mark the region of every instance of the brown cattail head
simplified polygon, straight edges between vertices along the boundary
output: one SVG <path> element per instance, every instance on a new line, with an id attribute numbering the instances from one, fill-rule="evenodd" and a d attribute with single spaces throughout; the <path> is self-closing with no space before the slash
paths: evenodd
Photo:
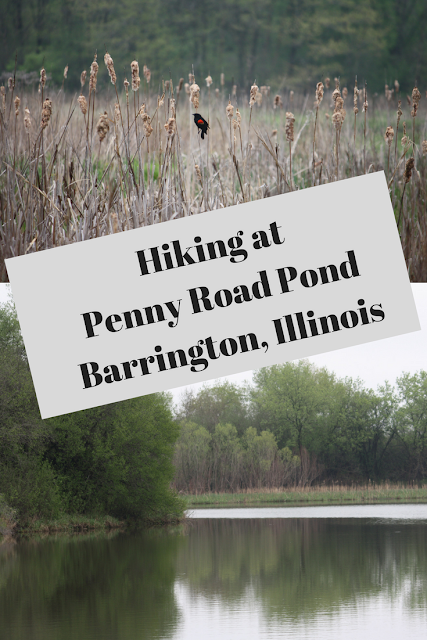
<path id="1" fill-rule="evenodd" d="M 92 63 L 90 66 L 89 87 L 89 92 L 94 91 L 96 91 L 96 82 L 98 74 L 98 70 L 99 66 L 96 60 L 96 53 Z"/>
<path id="2" fill-rule="evenodd" d="M 176 121 L 175 117 L 171 117 L 167 120 L 169 121 L 164 125 L 166 132 L 168 136 L 172 136 L 175 133 L 176 129 Z"/>
<path id="3" fill-rule="evenodd" d="M 325 79 L 325 85 L 326 89 L 329 89 L 330 87 L 330 78 L 328 77 L 326 78 Z"/>
<path id="4" fill-rule="evenodd" d="M 67 79 L 67 76 L 69 67 L 67 64 L 66 67 L 65 66 L 63 75 L 64 79 Z"/>
<path id="5" fill-rule="evenodd" d="M 87 111 L 87 102 L 85 97 L 81 94 L 78 98 L 78 103 L 81 111 L 83 115 L 86 115 Z"/>
<path id="6" fill-rule="evenodd" d="M 398 92 L 399 94 L 400 86 L 400 85 L 397 79 L 394 82 L 394 89 L 397 95 Z"/>
<path id="7" fill-rule="evenodd" d="M 237 96 L 237 86 L 235 83 L 232 87 L 232 97 L 236 98 Z"/>
<path id="8" fill-rule="evenodd" d="M 267 96 L 269 92 L 269 87 L 267 86 L 261 86 L 260 89 L 262 96 Z"/>
<path id="9" fill-rule="evenodd" d="M 277 136 L 277 129 L 273 129 L 271 133 L 271 137 L 273 138 Z"/>
<path id="10" fill-rule="evenodd" d="M 294 92 L 292 89 L 290 92 L 290 102 L 292 105 L 294 98 Z"/>
<path id="11" fill-rule="evenodd" d="M 158 108 L 162 107 L 164 105 L 165 99 L 165 94 L 163 91 L 162 96 L 158 96 L 157 100 L 157 104 Z"/>
<path id="12" fill-rule="evenodd" d="M 410 105 L 411 105 L 411 99 L 409 95 L 407 95 L 406 98 L 407 100 L 407 104 Z"/>
<path id="13" fill-rule="evenodd" d="M 404 177 L 405 183 L 406 184 L 410 181 L 413 169 L 415 164 L 414 159 L 415 158 L 411 157 L 407 160 L 405 167 Z"/>
<path id="14" fill-rule="evenodd" d="M 27 106 L 24 111 L 24 125 L 28 132 L 30 130 L 31 126 L 31 118 L 29 110 Z"/>
<path id="15" fill-rule="evenodd" d="M 169 90 L 171 86 L 171 82 L 173 81 L 169 80 L 166 80 L 165 83 L 165 91 L 169 91 Z"/>
<path id="16" fill-rule="evenodd" d="M 233 112 L 234 108 L 229 99 L 229 102 L 226 108 L 226 113 L 229 120 L 231 121 L 233 117 Z"/>
<path id="17" fill-rule="evenodd" d="M 20 99 L 17 95 L 14 100 L 15 112 L 15 113 L 16 118 L 19 114 Z"/>
<path id="18" fill-rule="evenodd" d="M 257 92 L 258 92 L 258 87 L 255 83 L 251 86 L 250 93 L 250 97 L 249 106 L 251 107 L 255 104 Z"/>
<path id="19" fill-rule="evenodd" d="M 216 88 L 215 91 L 215 96 L 218 98 L 220 94 L 220 92 L 219 88 Z"/>
<path id="20" fill-rule="evenodd" d="M 196 83 L 193 83 L 190 87 L 190 100 L 196 110 L 199 106 L 200 88 Z"/>
<path id="21" fill-rule="evenodd" d="M 318 82 L 316 86 L 316 105 L 319 107 L 323 99 L 324 93 L 324 86 L 322 82 Z"/>
<path id="22" fill-rule="evenodd" d="M 117 125 L 120 123 L 120 107 L 118 103 L 115 103 L 114 114 L 114 120 Z"/>
<path id="23" fill-rule="evenodd" d="M 404 120 L 403 125 L 403 136 L 401 140 L 401 144 L 404 148 L 409 141 L 409 140 L 406 134 L 406 123 Z"/>
<path id="24" fill-rule="evenodd" d="M 178 91 L 179 93 L 182 89 L 184 82 L 184 78 L 180 78 L 178 87 Z"/>
<path id="25" fill-rule="evenodd" d="M 258 107 L 261 107 L 262 103 L 262 93 L 259 91 L 258 91 L 255 97 L 256 103 Z"/>
<path id="26" fill-rule="evenodd" d="M 87 75 L 87 71 L 85 70 L 83 71 L 82 72 L 80 78 L 81 87 L 83 90 L 83 88 L 85 84 Z"/>
<path id="27" fill-rule="evenodd" d="M 385 136 L 385 140 L 387 143 L 390 148 L 394 137 L 394 131 L 392 127 L 390 126 L 389 125 L 386 129 Z"/>
<path id="28" fill-rule="evenodd" d="M 427 140 L 423 140 L 425 141 L 422 141 L 422 147 L 423 155 L 426 155 L 427 153 Z"/>
<path id="29" fill-rule="evenodd" d="M 421 98 L 421 96 L 420 92 L 417 87 L 414 87 L 412 94 L 413 110 L 412 108 L 411 115 L 412 117 L 416 117 L 419 103 Z"/>
<path id="30" fill-rule="evenodd" d="M 335 103 L 337 99 L 339 97 L 341 97 L 341 93 L 338 87 L 336 87 L 332 94 L 332 98 Z"/>
<path id="31" fill-rule="evenodd" d="M 147 84 L 149 84 L 151 79 L 151 70 L 147 67 L 144 64 L 145 73 L 144 71 L 144 76 L 146 80 Z"/>
<path id="32" fill-rule="evenodd" d="M 199 165 L 197 164 L 195 164 L 195 169 L 197 177 L 202 184 L 202 176 Z"/>
<path id="33" fill-rule="evenodd" d="M 8 87 L 9 91 L 12 91 L 14 88 L 14 82 L 12 77 L 9 77 L 8 80 Z"/>
<path id="34" fill-rule="evenodd" d="M 129 88 L 130 84 L 126 77 L 125 76 L 124 82 L 124 86 L 127 99 L 128 101 Z"/>
<path id="35" fill-rule="evenodd" d="M 238 108 L 236 108 L 236 119 L 238 123 L 239 127 L 240 126 L 241 120 L 241 115 Z"/>
<path id="36" fill-rule="evenodd" d="M 360 92 L 357 86 L 357 77 L 355 81 L 354 94 L 354 105 L 353 110 L 355 114 L 356 116 L 359 110 L 358 107 L 358 97 Z"/>
<path id="37" fill-rule="evenodd" d="M 344 87 L 342 91 L 342 96 L 344 100 L 346 99 L 348 94 L 348 90 L 347 87 Z"/>
<path id="38" fill-rule="evenodd" d="M 118 217 L 117 213 L 113 211 L 110 214 L 112 222 L 113 233 L 118 233 L 119 230 L 118 225 Z"/>
<path id="39" fill-rule="evenodd" d="M 104 114 L 101 114 L 98 121 L 97 126 L 96 125 L 98 136 L 101 143 L 105 138 L 109 131 L 109 127 L 108 116 L 107 112 L 104 112 Z"/>
<path id="40" fill-rule="evenodd" d="M 108 72 L 111 80 L 111 82 L 114 86 L 116 84 L 117 78 L 114 67 L 113 59 L 112 58 L 108 52 L 106 52 L 104 56 L 104 61 L 107 67 Z"/>
<path id="41" fill-rule="evenodd" d="M 210 87 L 211 86 L 213 81 L 211 76 L 209 74 L 206 79 L 205 79 L 207 87 Z"/>
<path id="42" fill-rule="evenodd" d="M 52 111 L 52 101 L 48 98 L 46 98 L 43 103 L 41 127 L 43 131 L 48 125 L 51 117 Z"/>
<path id="43" fill-rule="evenodd" d="M 285 128 L 286 138 L 288 142 L 292 142 L 294 139 L 294 125 L 295 119 L 293 113 L 289 112 L 286 112 L 286 123 Z"/>
<path id="44" fill-rule="evenodd" d="M 195 80 L 194 74 L 190 73 L 188 75 L 189 81 L 189 85 L 194 84 Z"/>
<path id="45" fill-rule="evenodd" d="M 224 73 L 221 73 L 220 78 L 220 82 L 221 86 L 224 86 L 225 84 L 225 78 Z"/>
<path id="46" fill-rule="evenodd" d="M 397 120 L 397 126 L 398 128 L 401 117 L 403 114 L 401 107 L 401 100 L 398 100 Z"/>
<path id="47" fill-rule="evenodd" d="M 171 115 L 171 117 L 176 118 L 176 100 L 172 98 L 171 98 L 169 102 L 169 106 Z"/>
<path id="48" fill-rule="evenodd" d="M 140 85 L 139 66 L 138 62 L 135 60 L 131 63 L 132 81 L 132 90 L 135 92 L 139 89 Z"/>
<path id="49" fill-rule="evenodd" d="M 46 81 L 46 72 L 44 68 L 42 68 L 40 72 L 40 84 L 42 88 L 44 88 Z"/>
<path id="50" fill-rule="evenodd" d="M 283 103 L 280 95 L 276 94 L 275 98 L 274 99 L 273 108 L 275 109 L 283 107 Z"/>
<path id="51" fill-rule="evenodd" d="M 89 86 L 89 91 L 96 91 L 97 79 L 97 77 L 99 66 L 97 62 L 96 63 L 97 55 L 95 54 L 94 60 L 91 65 L 90 73 Z"/>
<path id="52" fill-rule="evenodd" d="M 185 93 L 189 95 L 190 93 L 190 87 L 189 83 L 185 83 L 184 87 Z"/>
<path id="53" fill-rule="evenodd" d="M 364 91 L 364 99 L 365 97 L 363 104 L 362 110 L 363 112 L 367 112 L 368 108 L 367 93 L 365 88 Z"/>

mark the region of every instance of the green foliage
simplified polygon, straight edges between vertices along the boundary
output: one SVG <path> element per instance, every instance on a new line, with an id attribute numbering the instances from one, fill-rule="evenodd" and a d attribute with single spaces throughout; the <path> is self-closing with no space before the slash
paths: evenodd
<path id="1" fill-rule="evenodd" d="M 7 504 L 16 509 L 21 523 L 36 518 L 54 519 L 64 512 L 79 514 L 102 513 L 122 518 L 147 518 L 181 515 L 183 503 L 170 491 L 169 486 L 173 474 L 172 455 L 179 429 L 172 418 L 169 394 L 156 394 L 41 421 L 30 372 L 21 338 L 14 308 L 10 305 L 0 305 L 0 473 L 0 490 Z"/>

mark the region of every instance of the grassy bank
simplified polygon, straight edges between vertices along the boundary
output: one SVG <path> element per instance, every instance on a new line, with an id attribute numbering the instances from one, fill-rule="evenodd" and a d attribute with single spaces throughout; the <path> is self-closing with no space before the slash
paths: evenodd
<path id="1" fill-rule="evenodd" d="M 420 501 L 427 502 L 427 486 L 417 487 L 385 484 L 387 485 L 375 486 L 370 484 L 364 487 L 346 486 L 342 485 L 285 489 L 251 490 L 239 493 L 211 493 L 185 496 L 189 508 L 208 506 L 223 507 L 256 505 L 257 506 L 277 505 L 316 504 L 338 504 L 351 503 L 355 504 L 395 502 L 399 503 Z"/>

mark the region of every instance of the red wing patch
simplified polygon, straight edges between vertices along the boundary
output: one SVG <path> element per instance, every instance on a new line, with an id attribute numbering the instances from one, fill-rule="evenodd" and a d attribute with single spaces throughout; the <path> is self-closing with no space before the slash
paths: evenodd
<path id="1" fill-rule="evenodd" d="M 200 119 L 199 121 L 198 119 L 198 124 L 204 124 L 204 121 Z"/>

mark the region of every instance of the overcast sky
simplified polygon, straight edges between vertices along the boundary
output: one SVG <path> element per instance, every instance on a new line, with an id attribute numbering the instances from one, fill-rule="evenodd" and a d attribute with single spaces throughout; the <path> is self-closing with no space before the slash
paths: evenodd
<path id="1" fill-rule="evenodd" d="M 375 388 L 386 380 L 392 383 L 403 372 L 415 373 L 421 369 L 427 370 L 427 284 L 413 284 L 412 288 L 422 330 L 412 333 L 322 354 L 308 359 L 318 366 L 323 366 L 332 371 L 339 377 L 361 378 L 368 387 Z M 250 381 L 253 373 L 249 371 L 224 378 L 236 383 L 241 383 L 246 380 Z M 0 284 L 0 303 L 8 300 L 8 285 Z M 172 390 L 175 402 L 178 401 L 185 387 Z M 187 387 L 196 389 L 201 387 L 203 383 L 198 383 Z"/>

